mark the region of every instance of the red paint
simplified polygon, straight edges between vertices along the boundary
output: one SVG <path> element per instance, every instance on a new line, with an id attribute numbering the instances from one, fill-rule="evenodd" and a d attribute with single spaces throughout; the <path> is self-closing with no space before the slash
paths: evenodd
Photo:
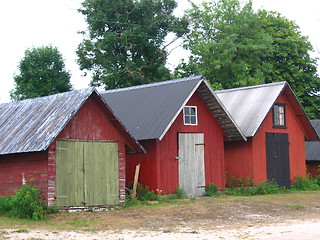
<path id="1" fill-rule="evenodd" d="M 118 142 L 119 152 L 119 182 L 120 194 L 119 192 L 120 201 L 124 201 L 125 195 L 125 144 L 134 149 L 138 148 L 135 143 L 119 124 L 111 113 L 98 96 L 94 93 L 83 105 L 59 134 L 55 141 L 52 142 L 47 150 L 42 152 L 38 152 L 15 154 L 5 155 L 1 156 L 0 167 L 0 195 L 13 194 L 13 189 L 20 188 L 22 184 L 22 173 L 24 173 L 27 180 L 34 178 L 35 186 L 40 187 L 42 193 L 46 202 L 50 205 L 54 205 L 55 193 L 55 175 L 56 177 L 55 164 L 56 157 L 55 148 L 55 144 L 56 140 L 75 140 L 98 141 L 114 141 Z"/>
<path id="2" fill-rule="evenodd" d="M 309 173 L 312 177 L 316 177 L 320 174 L 319 170 L 320 168 L 320 161 L 307 161 L 307 173 Z"/>
<path id="3" fill-rule="evenodd" d="M 222 128 L 209 110 L 199 95 L 196 92 L 191 98 L 186 105 L 193 106 L 197 106 L 198 118 L 198 126 L 184 125 L 183 120 L 183 114 L 182 110 L 165 135 L 162 140 L 155 139 L 142 141 L 141 143 L 146 150 L 148 154 L 127 155 L 127 182 L 133 181 L 135 166 L 140 163 L 141 164 L 140 171 L 139 182 L 145 186 L 149 186 L 152 190 L 161 189 L 164 194 L 176 192 L 178 184 L 178 161 L 174 158 L 178 156 L 178 133 L 204 133 L 205 139 L 205 148 L 204 152 L 205 162 L 205 171 L 206 185 L 212 182 L 218 184 L 220 188 L 224 188 L 224 133 Z"/>
<path id="4" fill-rule="evenodd" d="M 255 136 L 251 138 L 246 142 L 243 141 L 226 143 L 225 151 L 226 167 L 226 171 L 229 176 L 233 176 L 237 178 L 241 178 L 245 179 L 249 176 L 254 179 L 255 184 L 258 184 L 267 179 L 266 160 L 266 132 L 288 133 L 289 139 L 290 176 L 291 180 L 297 176 L 305 176 L 306 169 L 305 158 L 305 139 L 309 133 L 306 132 L 304 122 L 301 122 L 296 115 L 296 104 L 292 103 L 293 98 L 288 98 L 288 94 L 282 93 L 275 102 L 286 104 L 286 122 L 287 128 L 285 129 L 273 128 L 272 115 L 272 110 L 270 110 L 261 126 Z"/>

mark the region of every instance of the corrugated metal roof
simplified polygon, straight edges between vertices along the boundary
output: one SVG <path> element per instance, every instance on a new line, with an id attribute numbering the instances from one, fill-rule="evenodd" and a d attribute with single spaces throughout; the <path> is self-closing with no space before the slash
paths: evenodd
<path id="1" fill-rule="evenodd" d="M 315 141 L 311 142 L 307 141 L 306 144 L 306 160 L 309 161 L 320 161 L 320 141 Z M 319 137 L 320 139 L 320 120 L 312 120 L 310 121 L 317 134 Z"/>
<path id="2" fill-rule="evenodd" d="M 62 130 L 72 117 L 95 90 L 93 87 L 81 90 L 77 90 L 69 92 L 57 94 L 45 97 L 24 100 L 10 103 L 0 104 L 0 154 L 22 153 L 27 152 L 42 151 L 47 149 L 50 144 Z"/>
<path id="3" fill-rule="evenodd" d="M 286 82 L 278 82 L 274 83 L 238 88 L 216 91 L 215 92 L 233 118 L 240 128 L 246 137 L 250 137 L 254 136 L 257 131 L 274 103 L 286 85 Z"/>
<path id="4" fill-rule="evenodd" d="M 183 107 L 193 94 L 205 81 L 203 76 L 196 76 L 179 79 L 132 87 L 106 91 L 100 93 L 115 114 L 133 135 L 137 140 L 156 139 L 161 139 L 181 111 Z M 220 116 L 218 121 L 226 121 L 221 123 L 227 135 L 230 134 L 230 138 L 234 137 L 239 139 L 243 139 L 239 130 L 221 105 L 219 100 L 215 96 L 211 90 L 208 90 L 206 83 L 202 92 L 203 97 L 205 94 L 207 98 L 206 102 L 208 106 L 211 102 L 213 111 Z"/>

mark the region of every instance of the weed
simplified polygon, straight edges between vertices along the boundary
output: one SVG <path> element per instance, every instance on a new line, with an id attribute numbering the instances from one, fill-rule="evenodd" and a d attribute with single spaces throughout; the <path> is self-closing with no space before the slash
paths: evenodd
<path id="1" fill-rule="evenodd" d="M 20 233 L 26 233 L 30 232 L 26 229 L 19 229 L 13 232 Z"/>
<path id="2" fill-rule="evenodd" d="M 21 188 L 14 190 L 14 196 L 6 196 L 0 197 L 0 214 L 6 214 L 14 217 L 23 218 L 27 218 L 35 220 L 39 220 L 43 218 L 48 209 L 43 201 L 41 200 L 40 189 L 33 187 L 33 182 L 31 179 L 30 184 L 25 184 L 21 186 Z"/>
<path id="3" fill-rule="evenodd" d="M 247 186 L 243 185 L 243 181 L 238 179 L 238 182 L 240 182 L 240 184 L 239 186 L 235 186 L 229 187 L 225 190 L 226 195 L 241 196 L 260 195 L 271 194 L 280 192 L 281 190 L 277 184 L 273 181 L 267 181 L 261 183 L 261 184 L 254 186 L 250 186 L 252 185 Z"/>
<path id="4" fill-rule="evenodd" d="M 87 220 L 85 219 L 75 219 L 66 223 L 67 224 L 77 227 L 87 227 L 89 226 Z"/>
<path id="5" fill-rule="evenodd" d="M 294 210 L 299 210 L 304 208 L 304 206 L 300 205 L 286 205 L 286 207 L 287 207 Z"/>
<path id="6" fill-rule="evenodd" d="M 178 199 L 181 199 L 186 197 L 186 193 L 185 190 L 179 187 L 177 187 L 176 194 Z"/>
<path id="7" fill-rule="evenodd" d="M 20 189 L 16 189 L 14 192 L 15 194 L 12 198 L 10 202 L 11 209 L 10 210 L 10 215 L 20 218 L 29 218 L 35 220 L 39 220 L 43 218 L 46 212 L 46 207 L 43 201 L 41 200 L 40 189 L 38 188 L 33 187 L 33 181 L 31 181 L 30 184 L 24 184 Z"/>
<path id="8" fill-rule="evenodd" d="M 205 196 L 213 196 L 217 195 L 217 194 L 219 190 L 219 189 L 218 185 L 214 183 L 211 183 L 205 187 Z"/>
<path id="9" fill-rule="evenodd" d="M 305 178 L 301 176 L 299 176 L 294 179 L 294 183 L 292 186 L 292 190 L 298 190 L 302 191 L 313 190 L 319 190 L 320 188 L 320 187 L 318 184 L 318 179 L 316 178 L 312 178 L 310 174 L 307 174 Z"/>

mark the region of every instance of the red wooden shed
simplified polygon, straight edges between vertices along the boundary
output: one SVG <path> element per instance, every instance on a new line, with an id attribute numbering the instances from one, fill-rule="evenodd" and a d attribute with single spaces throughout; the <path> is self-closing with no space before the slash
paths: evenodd
<path id="1" fill-rule="evenodd" d="M 313 140 L 318 138 L 304 111 L 287 82 L 279 82 L 262 85 L 247 87 L 218 91 L 215 92 L 226 108 L 238 125 L 248 140 L 244 141 L 229 142 L 225 144 L 225 159 L 227 176 L 230 177 L 242 178 L 244 180 L 249 177 L 254 180 L 255 185 L 263 181 L 274 179 L 280 186 L 290 187 L 290 183 L 296 176 L 305 176 L 306 172 L 305 155 L 305 140 Z"/>
<path id="2" fill-rule="evenodd" d="M 312 174 L 310 175 L 314 177 L 315 177 L 320 174 L 319 170 L 320 168 L 320 140 L 318 141 L 306 141 L 306 161 L 308 173 Z M 311 123 L 313 127 L 317 133 L 320 138 L 320 120 L 311 120 Z"/>
<path id="3" fill-rule="evenodd" d="M 125 152 L 126 146 L 133 151 L 140 151 L 139 144 L 126 130 L 93 87 L 88 89 L 73 91 L 40 98 L 30 99 L 0 105 L 0 195 L 12 194 L 13 190 L 20 187 L 24 183 L 33 178 L 36 187 L 40 187 L 44 200 L 50 205 L 56 204 L 60 206 L 89 206 L 117 204 L 125 199 Z"/>
<path id="4" fill-rule="evenodd" d="M 243 140 L 244 138 L 236 125 L 202 76 L 196 76 L 174 80 L 103 92 L 102 96 L 121 121 L 146 150 L 148 154 L 133 154 L 127 155 L 126 167 L 127 182 L 133 181 L 136 165 L 141 163 L 139 182 L 154 190 L 159 189 L 165 194 L 175 192 L 178 186 L 184 189 L 188 195 L 195 196 L 201 195 L 204 191 L 204 186 L 213 182 L 224 188 L 224 140 Z"/>

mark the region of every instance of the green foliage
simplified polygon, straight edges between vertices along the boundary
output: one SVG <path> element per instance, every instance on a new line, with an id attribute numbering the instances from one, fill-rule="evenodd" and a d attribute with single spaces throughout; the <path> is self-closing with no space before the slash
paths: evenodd
<path id="1" fill-rule="evenodd" d="M 286 205 L 286 207 L 287 207 L 294 210 L 299 210 L 304 208 L 304 206 L 300 205 Z"/>
<path id="2" fill-rule="evenodd" d="M 143 0 L 84 0 L 79 12 L 83 14 L 88 25 L 88 32 L 83 32 L 84 38 L 77 50 L 78 62 L 82 70 L 91 71 L 93 75 L 92 86 L 103 86 L 107 89 L 111 89 L 138 85 L 158 81 L 170 79 L 170 72 L 165 66 L 168 53 L 167 53 L 165 43 L 165 39 L 169 33 L 175 33 L 176 37 L 171 41 L 173 42 L 183 35 L 186 31 L 187 21 L 182 18 L 178 18 L 173 15 L 173 11 L 177 5 L 176 0 L 155 0 L 151 1 Z"/>
<path id="3" fill-rule="evenodd" d="M 138 200 L 143 201 L 160 201 L 161 199 L 160 195 L 156 194 L 155 193 L 154 191 L 150 190 L 150 188 L 149 186 L 145 186 L 145 188 L 142 184 L 138 183 L 137 188 L 137 194 L 136 196 Z"/>
<path id="4" fill-rule="evenodd" d="M 12 207 L 11 205 L 12 199 L 14 197 L 10 196 L 0 196 L 0 214 L 6 214 L 10 211 Z"/>
<path id="5" fill-rule="evenodd" d="M 10 95 L 12 100 L 20 100 L 30 98 L 45 96 L 68 91 L 72 89 L 70 82 L 70 74 L 65 69 L 64 61 L 61 54 L 56 47 L 49 46 L 45 46 L 43 47 L 27 49 L 24 57 L 19 64 L 19 74 L 14 76 L 15 85 L 15 89 L 11 90 Z"/>
<path id="6" fill-rule="evenodd" d="M 308 173 L 306 177 L 299 176 L 294 179 L 294 183 L 292 186 L 292 190 L 306 191 L 309 190 L 319 190 L 320 188 L 320 187 L 318 184 L 318 179 L 316 178 L 312 178 Z"/>
<path id="7" fill-rule="evenodd" d="M 253 184 L 253 180 L 249 177 L 248 177 L 246 182 L 247 186 L 243 184 L 243 179 L 239 178 L 238 180 L 238 184 L 232 185 L 226 188 L 225 193 L 228 195 L 239 196 L 239 195 L 243 196 L 258 195 L 263 195 L 268 194 L 279 193 L 281 190 L 277 184 L 273 181 L 266 181 L 261 183 L 261 184 L 254 186 Z"/>
<path id="8" fill-rule="evenodd" d="M 178 199 L 182 199 L 182 198 L 186 197 L 186 193 L 184 189 L 177 187 L 176 194 Z"/>
<path id="9" fill-rule="evenodd" d="M 252 195 L 262 195 L 269 194 L 278 193 L 282 190 L 281 189 L 274 181 L 265 181 L 253 188 L 252 189 Z"/>
<path id="10" fill-rule="evenodd" d="M 320 90 L 320 79 L 317 73 L 316 59 L 311 58 L 310 53 L 314 49 L 306 37 L 301 35 L 299 28 L 295 23 L 275 12 L 269 12 L 264 10 L 254 11 L 251 1 L 241 4 L 239 0 L 220 0 L 205 2 L 199 5 L 194 4 L 187 14 L 189 21 L 189 29 L 184 46 L 191 52 L 189 60 L 180 64 L 175 71 L 175 77 L 179 77 L 202 74 L 209 80 L 214 89 L 223 89 L 267 83 L 278 81 L 288 81 L 303 106 L 309 117 L 315 119 L 320 117 L 320 98 L 317 94 Z"/>
<path id="11" fill-rule="evenodd" d="M 31 182 L 30 186 L 29 184 L 24 184 L 20 189 L 16 189 L 14 192 L 15 194 L 11 202 L 12 208 L 10 212 L 11 215 L 15 217 L 22 218 L 29 218 L 34 220 L 38 220 L 43 219 L 44 216 L 46 212 L 46 207 L 42 200 L 41 199 L 40 189 L 38 188 L 33 187 Z"/>
<path id="12" fill-rule="evenodd" d="M 35 220 L 39 220 L 43 218 L 47 212 L 47 207 L 41 199 L 40 191 L 39 188 L 34 188 L 32 182 L 29 184 L 24 184 L 21 188 L 14 191 L 14 196 L 6 196 L 0 197 L 0 214 L 7 214 L 14 217 L 23 218 L 27 218 Z"/>
<path id="13" fill-rule="evenodd" d="M 205 187 L 205 196 L 213 196 L 217 195 L 217 194 L 219 190 L 219 189 L 218 185 L 214 183 L 211 183 Z"/>

